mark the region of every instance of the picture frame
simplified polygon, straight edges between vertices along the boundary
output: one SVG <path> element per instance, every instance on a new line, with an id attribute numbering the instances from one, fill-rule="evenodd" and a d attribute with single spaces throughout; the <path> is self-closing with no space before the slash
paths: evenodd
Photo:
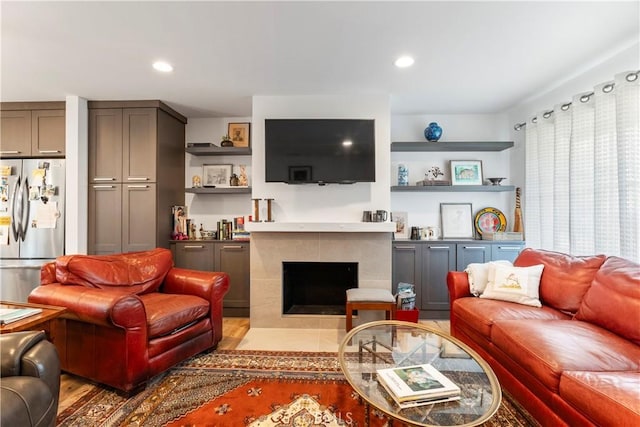
<path id="1" fill-rule="evenodd" d="M 391 222 L 394 222 L 396 225 L 396 230 L 394 233 L 394 239 L 409 239 L 410 228 L 408 224 L 408 212 L 401 212 L 395 211 L 391 213 Z"/>
<path id="2" fill-rule="evenodd" d="M 250 123 L 246 122 L 242 123 L 228 123 L 228 134 L 232 142 L 234 147 L 250 147 Z"/>
<path id="3" fill-rule="evenodd" d="M 440 203 L 442 239 L 473 239 L 474 237 L 472 209 L 472 203 Z"/>
<path id="4" fill-rule="evenodd" d="M 483 185 L 482 160 L 450 160 L 451 180 L 451 185 Z"/>
<path id="5" fill-rule="evenodd" d="M 227 188 L 230 187 L 230 178 L 232 174 L 233 166 L 232 164 L 205 164 L 203 167 L 202 183 L 203 187 Z"/>

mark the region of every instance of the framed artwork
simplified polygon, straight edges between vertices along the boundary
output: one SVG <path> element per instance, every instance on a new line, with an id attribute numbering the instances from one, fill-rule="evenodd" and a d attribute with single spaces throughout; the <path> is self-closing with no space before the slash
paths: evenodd
<path id="1" fill-rule="evenodd" d="M 230 187 L 230 180 L 232 173 L 233 165 L 229 164 L 212 164 L 206 165 L 203 165 L 203 172 L 202 185 L 205 187 L 214 187 L 223 188 Z"/>
<path id="2" fill-rule="evenodd" d="M 234 147 L 250 147 L 250 123 L 228 123 L 228 134 L 231 139 Z"/>
<path id="3" fill-rule="evenodd" d="M 408 212 L 395 212 L 395 211 L 391 213 L 391 222 L 394 222 L 396 226 L 396 230 L 394 234 L 395 239 L 409 239 Z"/>
<path id="4" fill-rule="evenodd" d="M 472 203 L 441 203 L 440 206 L 441 215 L 442 235 L 443 239 L 473 239 L 474 237 L 472 213 Z"/>
<path id="5" fill-rule="evenodd" d="M 452 185 L 483 185 L 482 168 L 482 161 L 478 160 L 450 160 L 451 180 Z"/>

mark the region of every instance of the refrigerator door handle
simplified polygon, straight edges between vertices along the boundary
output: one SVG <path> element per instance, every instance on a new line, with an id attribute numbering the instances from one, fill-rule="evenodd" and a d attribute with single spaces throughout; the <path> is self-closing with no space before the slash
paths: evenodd
<path id="1" fill-rule="evenodd" d="M 23 212 L 21 212 L 21 219 L 20 223 L 21 229 L 21 238 L 23 242 L 25 240 L 29 222 L 30 210 L 29 193 L 28 195 L 29 189 L 28 180 L 26 176 L 25 177 L 22 184 L 21 193 L 22 193 L 21 202 Z"/>
<path id="2" fill-rule="evenodd" d="M 12 192 L 11 201 L 11 228 L 13 236 L 15 241 L 18 241 L 20 234 L 20 219 L 21 209 L 19 209 L 18 197 L 19 189 L 21 182 L 20 175 L 15 184 Z"/>

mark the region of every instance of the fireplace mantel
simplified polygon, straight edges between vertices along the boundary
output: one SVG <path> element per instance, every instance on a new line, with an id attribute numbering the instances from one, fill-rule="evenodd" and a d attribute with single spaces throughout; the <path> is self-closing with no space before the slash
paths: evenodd
<path id="1" fill-rule="evenodd" d="M 379 232 L 383 233 L 390 232 L 394 232 L 396 228 L 395 223 L 389 222 L 251 222 L 245 224 L 245 229 L 252 233 L 261 232 L 363 232 L 367 233 L 374 232 Z"/>

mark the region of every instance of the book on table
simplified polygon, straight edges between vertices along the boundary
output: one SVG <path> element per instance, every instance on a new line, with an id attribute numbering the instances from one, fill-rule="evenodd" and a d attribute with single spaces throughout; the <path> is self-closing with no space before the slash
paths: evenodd
<path id="1" fill-rule="evenodd" d="M 381 369 L 377 370 L 377 377 L 380 384 L 384 387 L 400 407 L 408 407 L 445 401 L 456 400 L 460 398 L 460 388 L 439 371 L 431 365 L 426 364 L 401 367 Z"/>
<path id="2" fill-rule="evenodd" d="M 0 308 L 0 325 L 11 323 L 22 319 L 42 312 L 42 309 L 38 308 Z"/>

